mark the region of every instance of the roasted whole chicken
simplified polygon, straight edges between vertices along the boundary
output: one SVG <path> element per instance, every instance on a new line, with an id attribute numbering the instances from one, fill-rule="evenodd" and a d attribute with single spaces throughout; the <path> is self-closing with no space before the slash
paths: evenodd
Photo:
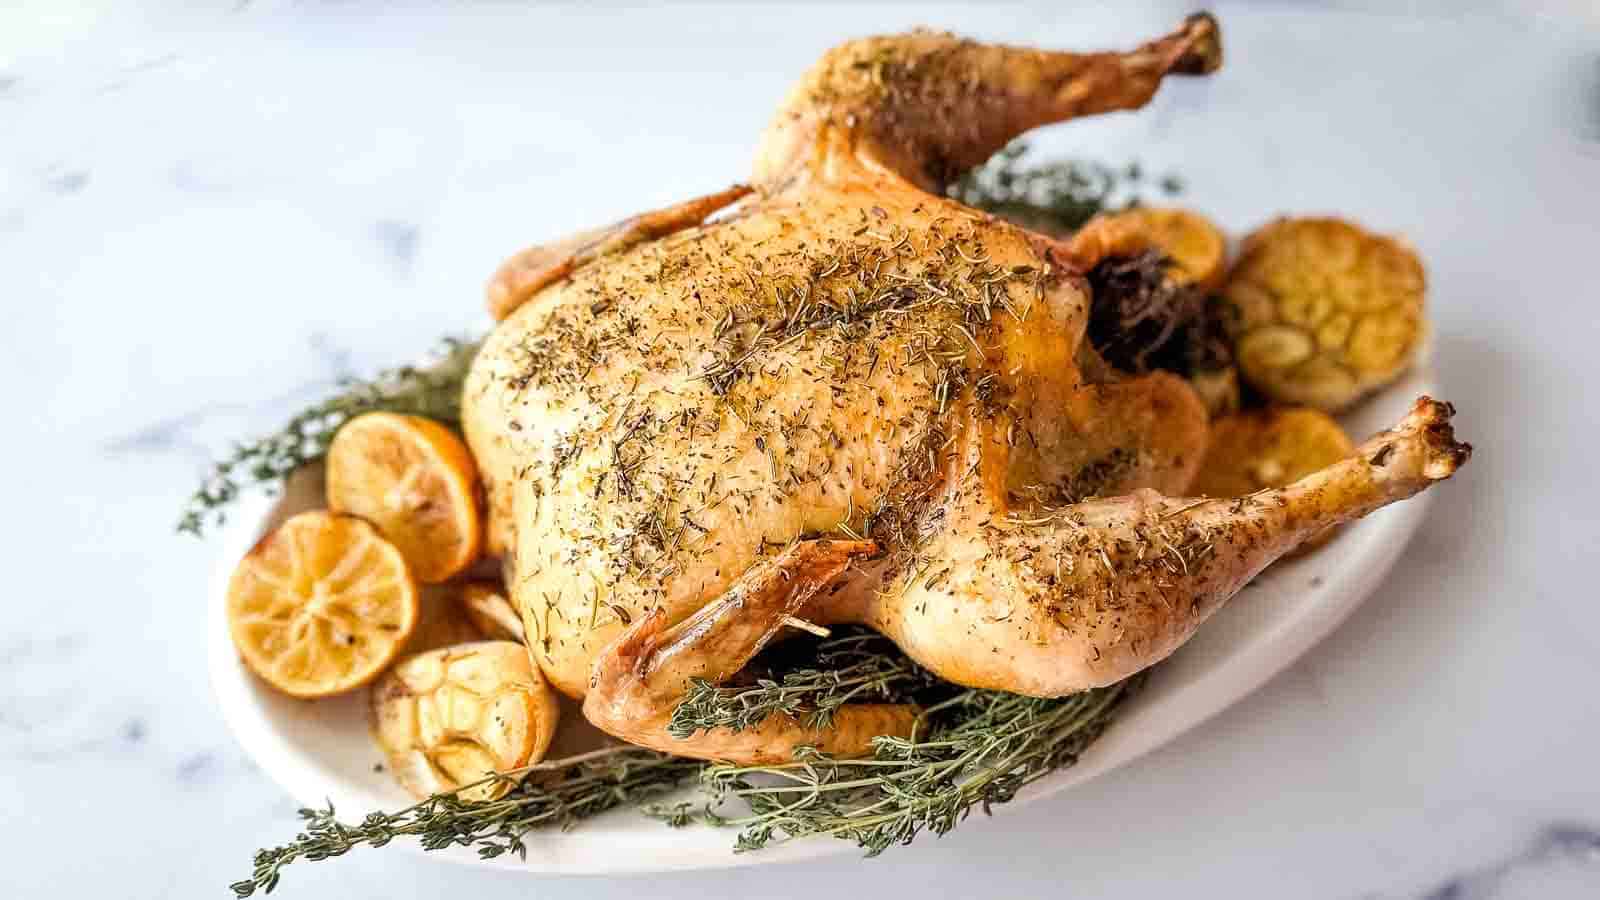
<path id="1" fill-rule="evenodd" d="M 686 756 L 749 762 L 787 760 L 799 743 L 842 755 L 865 753 L 873 735 L 908 733 L 916 710 L 898 705 L 847 705 L 825 731 L 778 714 L 751 729 L 670 737 L 666 726 L 690 679 L 729 680 L 767 643 L 794 626 L 859 623 L 880 631 L 941 678 L 965 685 L 1054 697 L 1118 681 L 1168 656 L 1254 574 L 1313 534 L 1419 492 L 1462 466 L 1471 449 L 1452 437 L 1450 405 L 1421 398 L 1407 417 L 1344 460 L 1286 487 L 1235 498 L 1183 498 L 1206 449 L 1207 413 L 1189 385 L 1172 374 L 1123 375 L 1099 359 L 1083 338 L 1091 297 L 1085 272 L 1119 243 L 1098 233 L 1058 242 L 945 199 L 945 185 L 1028 129 L 1078 116 L 1143 106 L 1167 75 L 1206 75 L 1222 62 L 1216 22 L 1198 14 L 1173 33 L 1126 53 L 1073 54 L 988 45 L 930 31 L 853 41 L 828 52 L 787 97 L 761 142 L 751 183 L 518 253 L 493 278 L 488 299 L 498 322 L 465 385 L 463 427 L 489 489 L 490 530 L 537 666 L 602 729 L 631 742 Z"/>

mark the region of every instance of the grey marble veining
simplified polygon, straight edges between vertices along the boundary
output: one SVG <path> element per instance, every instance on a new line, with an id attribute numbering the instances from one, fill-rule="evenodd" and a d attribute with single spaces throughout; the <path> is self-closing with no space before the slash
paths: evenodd
<path id="1" fill-rule="evenodd" d="M 275 425 L 346 377 L 417 356 L 442 335 L 481 330 L 480 285 L 502 255 L 519 245 L 723 185 L 740 174 L 774 100 L 820 49 L 845 36 L 927 23 L 996 38 L 1073 47 L 1130 40 L 1170 24 L 1190 4 L 1152 3 L 1133 10 L 1054 4 L 602 8 L 360 4 L 28 4 L 0 9 L 0 367 L 12 404 L 0 451 L 8 500 L 0 528 L 10 572 L 0 639 L 1 896 L 216 897 L 248 870 L 251 851 L 294 832 L 294 804 L 234 744 L 211 703 L 201 641 L 215 546 L 172 535 L 177 510 L 214 452 Z M 452 867 L 391 850 L 288 870 L 280 897 L 661 897 L 884 894 L 914 883 L 951 896 L 1428 898 L 1434 900 L 1600 897 L 1599 620 L 1591 569 L 1600 538 L 1600 489 L 1592 477 L 1600 335 L 1594 259 L 1600 236 L 1600 18 L 1584 3 L 1533 4 L 1416 5 L 1407 16 L 1363 8 L 1323 14 L 1280 3 L 1220 3 L 1230 63 L 1214 83 L 1171 85 L 1148 111 L 1052 129 L 1038 146 L 1183 173 L 1188 199 L 1237 232 L 1282 211 L 1339 211 L 1412 238 L 1429 263 L 1440 379 L 1479 455 L 1445 492 L 1394 574 L 1343 628 L 1258 693 L 1150 757 L 1074 791 L 865 863 L 850 856 L 793 866 L 624 880 L 537 879 Z"/>
<path id="2" fill-rule="evenodd" d="M 1600 829 L 1581 824 L 1557 823 L 1544 827 L 1526 849 L 1503 861 L 1454 876 L 1426 895 L 1426 900 L 1483 900 L 1511 895 L 1547 897 L 1556 896 L 1589 896 L 1595 889 L 1595 868 L 1600 865 Z"/>

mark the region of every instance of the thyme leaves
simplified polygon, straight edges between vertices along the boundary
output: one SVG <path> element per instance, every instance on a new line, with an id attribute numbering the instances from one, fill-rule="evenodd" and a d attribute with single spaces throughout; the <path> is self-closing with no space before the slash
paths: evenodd
<path id="1" fill-rule="evenodd" d="M 871 858 L 896 845 L 910 844 L 921 832 L 948 833 L 977 808 L 989 814 L 993 807 L 1013 800 L 1023 787 L 1054 771 L 1075 764 L 1083 751 L 1107 728 L 1121 707 L 1143 684 L 1142 674 L 1112 686 L 1057 699 L 1042 699 L 996 691 L 964 690 L 926 711 L 927 737 L 875 739 L 873 756 L 862 759 L 834 759 L 803 747 L 790 764 L 759 766 L 711 765 L 701 777 L 713 800 L 697 813 L 681 805 L 652 812 L 739 829 L 735 852 L 751 852 L 799 838 L 826 836 L 853 841 Z M 747 805 L 748 815 L 726 817 L 720 808 L 732 800 Z"/>
<path id="2" fill-rule="evenodd" d="M 1047 233 L 1064 234 L 1075 230 L 1099 213 L 1118 211 L 1142 202 L 1151 180 L 1137 162 L 1118 167 L 1090 161 L 1062 160 L 1036 163 L 1027 160 L 1027 144 L 1017 141 L 953 184 L 947 192 L 953 199 Z M 1169 173 L 1154 179 L 1157 192 L 1172 197 L 1183 190 L 1183 180 Z"/>
<path id="3" fill-rule="evenodd" d="M 716 686 L 702 679 L 693 679 L 688 693 L 674 711 L 667 730 L 673 736 L 683 740 L 698 732 L 724 727 L 736 732 L 756 726 L 773 714 L 801 719 L 810 730 L 830 728 L 836 711 L 847 702 L 899 702 L 937 683 L 934 677 L 904 657 L 888 640 L 873 632 L 850 632 L 831 635 L 814 648 L 813 663 L 745 687 Z"/>

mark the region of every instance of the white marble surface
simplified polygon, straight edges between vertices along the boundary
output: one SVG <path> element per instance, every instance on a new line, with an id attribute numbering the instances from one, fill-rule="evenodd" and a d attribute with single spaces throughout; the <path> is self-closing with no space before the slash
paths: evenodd
<path id="1" fill-rule="evenodd" d="M 609 9 L 289 4 L 150 5 L 43 2 L 0 6 L 0 374 L 13 410 L 0 445 L 6 622 L 0 638 L 0 896 L 215 897 L 248 870 L 250 851 L 294 831 L 293 804 L 246 761 L 212 707 L 201 650 L 205 578 L 215 547 L 171 534 L 174 514 L 210 452 L 275 423 L 338 376 L 405 359 L 444 333 L 482 328 L 478 286 L 501 255 L 518 244 L 723 185 L 740 174 L 775 97 L 821 48 L 845 36 L 921 23 L 1069 48 L 1138 38 L 1173 22 L 1186 3 L 1119 13 L 1068 6 Z M 884 894 L 926 884 L 930 896 L 1571 898 L 1600 896 L 1600 590 L 1600 491 L 1593 476 L 1600 373 L 1600 36 L 1583 3 L 1546 2 L 1539 16 L 1428 5 L 1422 15 L 1304 13 L 1284 3 L 1220 5 L 1231 60 L 1214 83 L 1172 85 L 1146 113 L 1058 128 L 1038 144 L 1183 172 L 1192 201 L 1238 229 L 1281 211 L 1337 210 L 1412 237 L 1431 266 L 1440 376 L 1479 455 L 1438 497 L 1430 522 L 1383 588 L 1333 637 L 1256 695 L 1156 754 L 1079 790 L 868 863 L 850 856 L 796 866 L 622 880 L 546 880 L 451 867 L 398 851 L 369 852 L 287 871 L 284 897 L 570 898 Z"/>

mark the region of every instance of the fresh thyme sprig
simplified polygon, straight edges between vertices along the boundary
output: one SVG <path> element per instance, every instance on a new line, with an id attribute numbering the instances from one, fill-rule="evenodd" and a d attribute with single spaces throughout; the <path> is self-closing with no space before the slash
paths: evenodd
<path id="1" fill-rule="evenodd" d="M 481 342 L 447 338 L 438 351 L 436 362 L 422 366 L 408 366 L 386 371 L 369 380 L 350 380 L 342 383 L 340 393 L 297 414 L 277 432 L 246 444 L 237 445 L 230 455 L 218 462 L 187 504 L 177 526 L 179 532 L 201 536 L 207 526 L 222 523 L 227 508 L 249 485 L 276 489 L 295 470 L 322 457 L 339 427 L 355 416 L 372 411 L 383 410 L 424 416 L 452 424 L 459 421 L 461 386 Z"/>
<path id="2" fill-rule="evenodd" d="M 713 688 L 718 694 L 684 701 L 673 719 L 752 727 L 771 714 L 806 714 L 851 700 L 929 700 L 914 737 L 876 739 L 871 758 L 842 761 L 802 747 L 791 764 L 757 766 L 712 764 L 625 745 L 532 766 L 530 776 L 497 801 L 465 802 L 456 793 L 440 794 L 395 813 L 371 813 L 357 825 L 340 824 L 333 808 L 300 810 L 305 829 L 288 845 L 256 852 L 252 876 L 231 886 L 240 898 L 276 887 L 283 867 L 297 861 L 329 859 L 361 846 L 380 847 L 402 836 L 417 836 L 425 850 L 472 845 L 483 859 L 527 851 L 522 839 L 535 828 L 572 827 L 584 819 L 619 806 L 633 806 L 670 825 L 706 824 L 738 828 L 734 851 L 747 852 L 801 837 L 828 836 L 854 841 L 872 857 L 923 832 L 948 833 L 977 806 L 985 812 L 1014 798 L 1019 788 L 1055 770 L 1072 765 L 1143 682 L 1142 675 L 1110 687 L 1058 699 L 1037 699 L 1004 692 L 957 688 L 931 676 L 878 635 L 845 630 L 811 647 L 820 668 L 793 671 L 743 689 Z M 653 803 L 697 775 L 703 795 L 699 801 Z M 828 677 L 851 670 L 859 677 Z"/>
<path id="3" fill-rule="evenodd" d="M 685 739 L 697 732 L 725 726 L 735 732 L 753 727 L 774 713 L 803 719 L 809 729 L 829 728 L 839 707 L 848 702 L 892 702 L 910 698 L 914 693 L 938 683 L 932 675 L 903 656 L 888 640 L 873 632 L 847 632 L 830 637 L 815 646 L 813 665 L 788 671 L 778 678 L 760 678 L 750 687 L 716 686 L 702 679 L 692 679 L 688 693 L 674 711 L 667 730 L 674 738 Z"/>
<path id="4" fill-rule="evenodd" d="M 911 738 L 881 737 L 875 740 L 873 757 L 841 761 L 804 748 L 790 764 L 753 766 L 711 765 L 701 778 L 711 800 L 698 810 L 685 803 L 646 810 L 674 824 L 697 821 L 739 828 L 735 852 L 753 851 L 797 838 L 824 835 L 853 841 L 874 857 L 893 845 L 909 843 L 924 830 L 946 834 L 978 806 L 987 814 L 993 806 L 1010 801 L 1022 787 L 1055 770 L 1074 764 L 1083 750 L 1098 737 L 1143 682 L 1142 674 L 1109 687 L 1057 699 L 1038 699 L 998 691 L 964 690 L 927 710 L 921 722 L 926 735 Z M 730 801 L 742 801 L 749 811 L 745 816 L 725 813 Z"/>
<path id="5" fill-rule="evenodd" d="M 1071 160 L 1037 163 L 1026 160 L 1027 145 L 1017 141 L 951 186 L 947 193 L 955 200 L 1030 227 L 1059 234 L 1076 230 L 1096 214 L 1117 211 L 1140 203 L 1149 180 L 1137 162 L 1118 168 L 1095 162 Z M 1181 192 L 1183 184 L 1176 176 L 1167 175 L 1154 179 L 1156 188 L 1167 197 Z"/>
<path id="6" fill-rule="evenodd" d="M 491 859 L 509 852 L 526 857 L 525 835 L 533 829 L 548 827 L 568 828 L 579 821 L 624 804 L 639 804 L 668 792 L 700 772 L 705 764 L 632 746 L 617 746 L 529 767 L 527 777 L 498 800 L 470 802 L 459 799 L 459 792 L 438 794 L 395 813 L 373 812 L 356 825 L 340 824 L 331 804 L 324 809 L 300 809 L 304 830 L 288 845 L 257 851 L 251 877 L 229 885 L 239 898 L 251 897 L 258 889 L 270 894 L 278 884 L 283 867 L 302 859 L 314 861 L 340 856 L 360 846 L 382 847 L 398 837 L 417 836 L 425 849 L 434 850 L 456 845 L 476 847 L 480 858 Z M 492 776 L 459 789 L 463 791 L 507 776 Z"/>

